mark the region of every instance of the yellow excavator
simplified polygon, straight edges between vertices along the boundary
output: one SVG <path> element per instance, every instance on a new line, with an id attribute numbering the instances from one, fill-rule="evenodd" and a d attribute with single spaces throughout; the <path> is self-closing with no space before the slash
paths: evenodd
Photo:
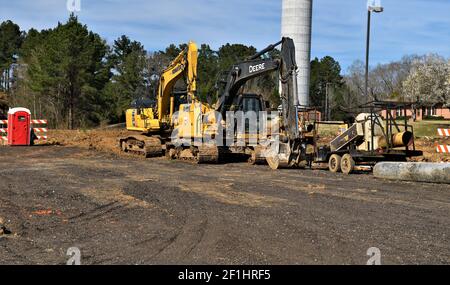
<path id="1" fill-rule="evenodd" d="M 164 153 L 170 159 L 182 159 L 195 160 L 199 163 L 217 163 L 221 155 L 227 155 L 233 153 L 233 149 L 216 144 L 222 141 L 221 135 L 225 123 L 221 119 L 231 103 L 237 100 L 239 91 L 248 80 L 273 71 L 279 70 L 284 81 L 288 81 L 284 77 L 291 77 L 292 70 L 285 70 L 283 63 L 287 62 L 292 58 L 293 44 L 291 39 L 284 39 L 275 45 L 271 45 L 247 61 L 233 67 L 228 76 L 226 90 L 214 107 L 201 102 L 196 95 L 198 49 L 195 43 L 190 42 L 185 50 L 180 53 L 163 72 L 160 78 L 157 98 L 156 109 L 149 106 L 139 106 L 126 111 L 126 125 L 130 134 L 118 140 L 122 151 L 144 155 L 145 157 L 160 156 Z M 175 97 L 173 93 L 173 87 L 182 76 L 186 76 L 188 103 L 175 106 Z M 273 49 L 280 44 L 283 46 L 282 51 L 282 60 L 266 59 L 260 59 L 260 56 Z M 287 84 L 282 85 L 287 97 L 293 97 L 292 88 L 284 88 Z M 251 95 L 245 94 L 241 96 L 246 99 L 255 99 Z M 242 105 L 245 100 L 240 100 Z M 238 149 L 238 153 L 243 151 Z"/>
<path id="2" fill-rule="evenodd" d="M 142 104 L 136 106 L 126 111 L 126 127 L 129 132 L 128 135 L 119 139 L 119 144 L 122 151 L 132 153 L 143 155 L 149 157 L 161 156 L 165 150 L 165 144 L 169 140 L 174 128 L 174 124 L 179 122 L 173 121 L 173 117 L 176 107 L 176 100 L 173 89 L 177 81 L 183 77 L 186 77 L 188 100 L 191 104 L 180 105 L 180 110 L 184 110 L 192 104 L 204 110 L 208 109 L 209 107 L 200 103 L 196 96 L 196 90 L 198 51 L 197 45 L 193 42 L 189 42 L 187 46 L 169 65 L 162 73 L 159 80 L 156 105 L 154 108 L 148 105 Z"/>
<path id="3" fill-rule="evenodd" d="M 298 153 L 298 130 L 296 114 L 297 83 L 293 79 L 296 75 L 297 67 L 295 61 L 295 48 L 293 40 L 289 38 L 284 38 L 278 42 L 269 46 L 246 60 L 233 65 L 227 74 L 226 79 L 220 82 L 224 88 L 219 91 L 219 99 L 213 108 L 208 107 L 202 108 L 202 104 L 187 104 L 180 108 L 179 116 L 175 123 L 176 132 L 171 141 L 166 145 L 167 149 L 166 154 L 169 159 L 185 159 L 194 158 L 200 163 L 216 163 L 225 158 L 236 155 L 249 155 L 249 162 L 253 164 L 267 162 L 274 168 L 279 168 L 280 161 L 289 160 L 285 163 L 291 163 L 292 153 Z M 276 139 L 270 137 L 266 130 L 259 130 L 259 121 L 269 118 L 259 117 L 261 111 L 269 111 L 266 103 L 260 95 L 243 93 L 242 89 L 249 80 L 278 71 L 280 80 L 283 118 L 274 118 L 281 121 L 280 128 L 283 132 L 284 148 L 291 147 L 287 144 L 290 135 L 295 143 L 296 149 L 286 154 L 277 152 L 271 155 L 274 159 L 269 161 L 265 155 L 266 149 L 261 145 L 250 144 L 252 137 L 254 141 L 264 142 Z M 243 120 L 246 129 L 236 133 L 236 127 L 227 126 L 227 113 L 233 113 L 241 111 L 244 115 L 251 112 L 256 116 Z M 263 56 L 272 50 L 281 45 L 281 55 L 277 58 Z M 273 123 L 269 119 L 266 125 Z M 181 140 L 183 144 L 173 142 Z M 277 129 L 274 135 L 279 133 Z M 235 144 L 240 140 L 241 144 Z"/>

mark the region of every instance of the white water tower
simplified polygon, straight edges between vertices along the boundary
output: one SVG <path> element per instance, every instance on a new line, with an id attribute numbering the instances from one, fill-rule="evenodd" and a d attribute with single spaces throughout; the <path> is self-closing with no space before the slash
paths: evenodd
<path id="1" fill-rule="evenodd" d="M 296 49 L 296 60 L 298 67 L 298 88 L 299 104 L 305 106 L 309 106 L 310 67 L 311 53 L 312 16 L 312 5 L 313 0 L 282 0 L 282 37 L 291 37 L 294 41 Z"/>

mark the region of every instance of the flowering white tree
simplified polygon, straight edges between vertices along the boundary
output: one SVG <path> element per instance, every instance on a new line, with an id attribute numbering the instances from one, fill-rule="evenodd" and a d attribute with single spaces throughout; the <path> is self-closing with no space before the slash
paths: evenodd
<path id="1" fill-rule="evenodd" d="M 429 55 L 421 59 L 417 60 L 414 64 L 412 69 L 409 75 L 403 83 L 403 92 L 405 97 L 415 101 L 430 103 L 441 103 L 450 106 L 450 62 L 439 56 L 435 55 Z"/>

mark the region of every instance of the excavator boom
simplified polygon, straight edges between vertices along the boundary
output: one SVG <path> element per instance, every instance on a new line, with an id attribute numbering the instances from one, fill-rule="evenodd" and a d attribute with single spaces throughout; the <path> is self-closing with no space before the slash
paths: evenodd
<path id="1" fill-rule="evenodd" d="M 193 42 L 189 42 L 187 46 L 169 65 L 162 73 L 159 80 L 156 108 L 152 108 L 148 106 L 140 106 L 126 111 L 126 122 L 127 130 L 133 133 L 126 137 L 119 138 L 119 142 L 121 149 L 125 152 L 132 152 L 148 156 L 158 156 L 162 154 L 166 142 L 169 138 L 170 134 L 174 127 L 174 123 L 172 120 L 175 109 L 175 98 L 173 92 L 173 88 L 178 80 L 185 76 L 187 85 L 187 94 L 190 102 L 196 102 L 196 89 L 198 50 L 197 45 Z"/>
<path id="2" fill-rule="evenodd" d="M 227 112 L 237 109 L 235 105 L 246 101 L 247 105 L 255 106 L 249 110 L 257 113 L 257 122 L 252 122 L 253 125 L 259 125 L 259 112 L 265 110 L 264 103 L 261 96 L 254 94 L 241 94 L 241 89 L 249 80 L 274 72 L 278 72 L 281 89 L 282 112 L 282 118 L 280 121 L 280 130 L 282 130 L 282 136 L 294 139 L 298 137 L 299 133 L 297 107 L 297 89 L 296 74 L 297 68 L 295 60 L 295 48 L 293 40 L 289 38 L 283 38 L 282 40 L 269 46 L 242 62 L 233 65 L 227 75 L 225 87 L 216 104 L 216 110 L 221 116 L 222 121 L 226 122 Z M 249 162 L 256 163 L 266 159 L 261 156 L 261 146 L 255 146 L 249 141 L 257 139 L 268 140 L 267 134 L 264 131 L 256 134 L 246 127 L 244 134 L 235 134 L 235 139 L 240 141 L 244 140 L 246 145 L 245 147 L 226 146 L 224 153 L 241 153 L 250 154 Z M 272 51 L 281 45 L 281 53 L 279 58 L 261 58 L 267 53 Z M 243 110 L 248 109 L 238 105 L 238 110 Z M 247 104 L 252 100 L 253 103 Z"/>
<path id="3" fill-rule="evenodd" d="M 297 106 L 297 96 L 296 83 L 294 84 L 292 76 L 296 72 L 297 68 L 295 61 L 295 48 L 293 40 L 289 38 L 285 38 L 274 44 L 270 45 L 250 58 L 246 61 L 237 64 L 232 67 L 227 77 L 227 83 L 224 91 L 221 95 L 216 105 L 216 109 L 224 119 L 229 107 L 238 95 L 241 88 L 251 79 L 265 75 L 275 71 L 279 71 L 282 91 L 282 101 L 290 101 L 293 106 Z M 281 59 L 261 59 L 261 56 L 275 49 L 280 45 L 281 45 Z M 293 126 L 295 124 L 290 121 L 295 121 L 292 110 L 290 109 L 289 115 L 285 114 L 284 124 Z"/>
<path id="4" fill-rule="evenodd" d="M 298 121 L 298 101 L 297 78 L 297 65 L 295 59 L 295 48 L 293 40 L 289 38 L 284 38 L 281 50 L 281 62 L 280 77 L 281 87 L 282 115 L 283 118 L 282 123 L 282 128 L 286 130 L 287 134 L 290 139 L 295 139 L 299 136 Z"/>
<path id="5" fill-rule="evenodd" d="M 272 72 L 278 70 L 280 66 L 280 61 L 277 59 L 256 59 L 258 60 L 247 61 L 234 65 L 228 75 L 227 80 L 227 84 L 224 93 L 220 96 L 217 104 L 216 105 L 216 109 L 225 119 L 226 112 L 238 94 L 241 87 L 245 85 L 248 81 L 254 78 L 259 77 Z"/>
<path id="6" fill-rule="evenodd" d="M 197 45 L 193 42 L 189 42 L 187 48 L 180 53 L 162 73 L 159 84 L 158 93 L 158 108 L 157 112 L 159 121 L 170 122 L 174 112 L 174 98 L 172 95 L 173 88 L 177 81 L 185 74 L 187 81 L 187 90 L 189 101 L 192 101 L 196 99 L 195 95 L 196 91 L 198 50 Z"/>

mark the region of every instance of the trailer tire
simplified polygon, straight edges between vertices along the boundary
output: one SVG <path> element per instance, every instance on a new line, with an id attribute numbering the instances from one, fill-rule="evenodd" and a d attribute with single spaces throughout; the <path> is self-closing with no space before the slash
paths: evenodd
<path id="1" fill-rule="evenodd" d="M 341 169 L 343 173 L 348 175 L 352 173 L 354 170 L 355 166 L 355 162 L 353 158 L 350 154 L 346 154 L 342 157 L 341 164 Z"/>
<path id="2" fill-rule="evenodd" d="M 341 171 L 341 160 L 342 160 L 341 156 L 340 156 L 336 154 L 331 155 L 331 156 L 329 160 L 329 170 L 334 173 L 337 173 Z"/>

